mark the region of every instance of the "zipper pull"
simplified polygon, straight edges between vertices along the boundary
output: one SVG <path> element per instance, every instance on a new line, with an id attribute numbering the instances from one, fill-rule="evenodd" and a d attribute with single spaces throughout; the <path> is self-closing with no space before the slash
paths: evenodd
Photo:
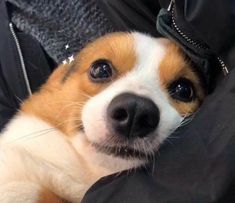
<path id="1" fill-rule="evenodd" d="M 169 5 L 167 9 L 168 12 L 170 12 L 172 8 L 174 3 L 175 3 L 175 0 L 171 0 Z"/>

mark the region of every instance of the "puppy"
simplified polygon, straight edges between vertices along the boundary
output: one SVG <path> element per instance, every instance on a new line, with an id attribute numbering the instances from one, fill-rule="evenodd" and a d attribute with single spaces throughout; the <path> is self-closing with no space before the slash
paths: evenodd
<path id="1" fill-rule="evenodd" d="M 101 177 L 123 170 L 137 167 L 146 163 L 157 150 L 159 146 L 182 122 L 184 118 L 197 110 L 203 100 L 205 94 L 199 78 L 189 61 L 177 45 L 166 39 L 156 39 L 146 35 L 135 33 L 114 33 L 103 37 L 91 43 L 80 52 L 72 63 L 59 66 L 40 90 L 25 101 L 17 114 L 9 123 L 0 138 L 0 202 L 40 203 L 67 202 L 80 202 L 88 188 Z"/>

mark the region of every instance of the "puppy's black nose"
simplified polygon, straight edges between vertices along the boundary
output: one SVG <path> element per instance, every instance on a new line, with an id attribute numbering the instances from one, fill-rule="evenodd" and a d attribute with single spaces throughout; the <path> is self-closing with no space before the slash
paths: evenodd
<path id="1" fill-rule="evenodd" d="M 129 138 L 145 137 L 151 132 L 155 130 L 159 122 L 160 116 L 159 110 L 155 104 L 150 99 L 133 94 L 129 93 L 124 93 L 115 97 L 110 103 L 107 110 L 108 122 L 108 126 L 112 133 Z"/>

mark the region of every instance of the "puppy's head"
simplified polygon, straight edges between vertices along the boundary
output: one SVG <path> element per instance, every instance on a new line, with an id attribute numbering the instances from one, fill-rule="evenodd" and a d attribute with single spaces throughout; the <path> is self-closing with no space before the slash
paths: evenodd
<path id="1" fill-rule="evenodd" d="M 157 150 L 159 146 L 181 123 L 184 118 L 197 110 L 204 97 L 203 89 L 197 75 L 180 49 L 173 43 L 166 39 L 157 39 L 138 33 L 114 33 L 101 38 L 90 44 L 80 52 L 72 64 L 61 66 L 51 77 L 41 91 L 28 100 L 23 106 L 23 111 L 33 113 L 60 129 L 73 143 L 79 153 L 88 161 L 106 166 L 116 170 L 132 167 L 147 161 L 150 156 Z"/>

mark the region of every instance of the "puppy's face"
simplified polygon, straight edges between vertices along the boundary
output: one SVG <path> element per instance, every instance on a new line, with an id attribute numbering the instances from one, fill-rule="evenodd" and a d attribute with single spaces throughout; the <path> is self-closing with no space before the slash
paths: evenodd
<path id="1" fill-rule="evenodd" d="M 158 148 L 160 143 L 170 135 L 181 123 L 184 118 L 197 110 L 204 97 L 204 93 L 197 75 L 193 71 L 190 63 L 176 45 L 165 39 L 157 39 L 138 33 L 116 33 L 101 38 L 92 43 L 82 50 L 73 63 L 67 67 L 61 67 L 59 88 L 51 88 L 53 81 L 56 77 L 52 76 L 45 88 L 47 92 L 51 92 L 60 105 L 52 112 L 40 116 L 65 132 L 72 141 L 79 153 L 88 161 L 101 164 L 110 168 L 114 171 L 131 167 L 138 165 L 147 161 Z M 65 100 L 70 101 L 66 106 Z"/>

